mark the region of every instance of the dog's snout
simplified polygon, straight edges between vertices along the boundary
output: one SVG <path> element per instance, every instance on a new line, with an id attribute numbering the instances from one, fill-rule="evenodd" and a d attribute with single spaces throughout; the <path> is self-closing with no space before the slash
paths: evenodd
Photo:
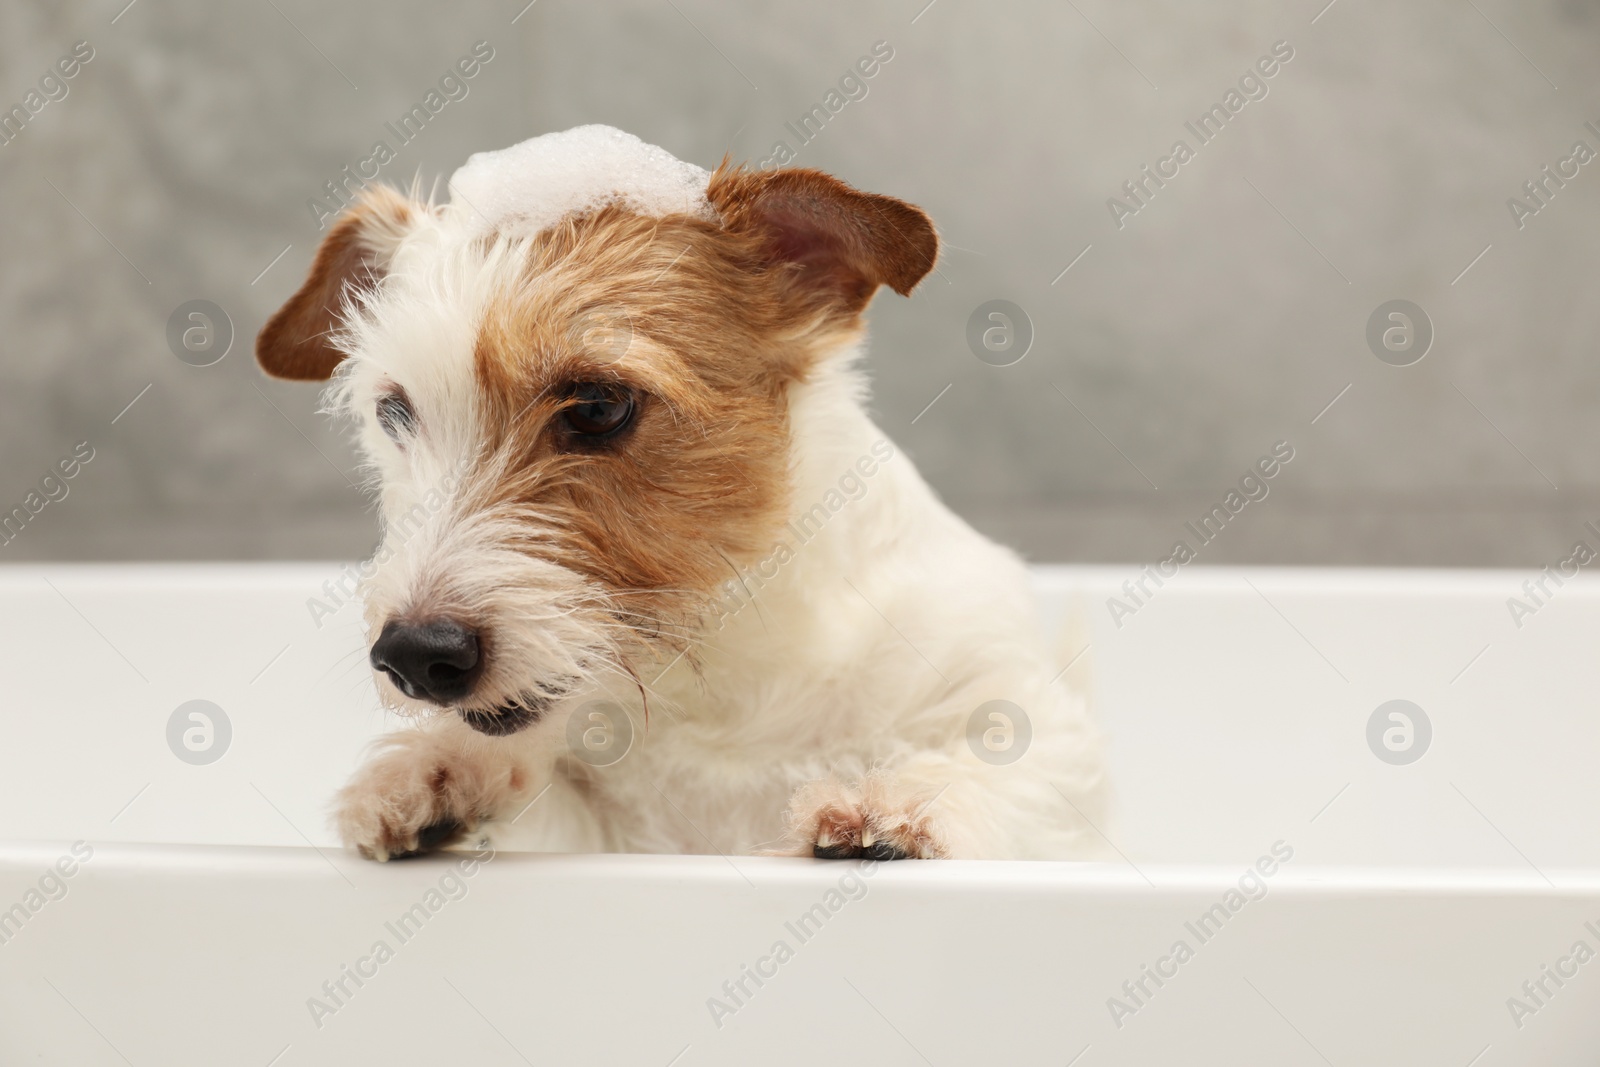
<path id="1" fill-rule="evenodd" d="M 373 667 L 386 673 L 407 696 L 442 704 L 460 700 L 470 692 L 479 673 L 480 657 L 477 634 L 453 620 L 435 619 L 421 622 L 389 620 L 371 649 L 370 660 Z"/>

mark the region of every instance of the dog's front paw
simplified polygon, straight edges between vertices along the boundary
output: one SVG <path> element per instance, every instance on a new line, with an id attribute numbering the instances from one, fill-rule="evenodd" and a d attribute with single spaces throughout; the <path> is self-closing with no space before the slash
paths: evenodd
<path id="1" fill-rule="evenodd" d="M 856 786 L 831 779 L 807 783 L 794 793 L 788 812 L 789 844 L 782 854 L 809 855 L 826 859 L 859 858 L 882 860 L 945 858 L 949 853 L 933 817 L 926 813 L 931 798 L 898 786 L 890 776 L 874 771 Z"/>
<path id="2" fill-rule="evenodd" d="M 396 742 L 368 761 L 339 793 L 334 818 L 343 841 L 367 858 L 382 861 L 416 855 L 446 846 L 475 827 L 481 816 L 472 803 L 474 770 L 451 760 L 434 745 Z"/>

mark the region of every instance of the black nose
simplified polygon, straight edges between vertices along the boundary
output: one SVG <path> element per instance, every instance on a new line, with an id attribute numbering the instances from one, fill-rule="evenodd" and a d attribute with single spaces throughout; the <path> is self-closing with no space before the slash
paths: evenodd
<path id="1" fill-rule="evenodd" d="M 385 672 L 407 696 L 442 704 L 460 700 L 470 692 L 479 672 L 480 661 L 477 636 L 460 624 L 449 620 L 438 619 L 417 623 L 393 620 L 386 624 L 370 652 L 370 661 L 374 668 Z"/>

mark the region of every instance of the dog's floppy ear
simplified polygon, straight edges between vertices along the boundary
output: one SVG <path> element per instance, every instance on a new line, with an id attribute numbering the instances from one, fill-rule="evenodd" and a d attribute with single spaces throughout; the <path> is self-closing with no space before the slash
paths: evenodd
<path id="1" fill-rule="evenodd" d="M 710 180 L 707 195 L 728 230 L 753 232 L 762 240 L 769 262 L 795 264 L 794 282 L 809 298 L 851 316 L 863 309 L 880 284 L 906 296 L 934 266 L 939 242 L 928 216 L 915 206 L 891 197 L 864 193 L 823 172 L 812 169 L 753 170 L 730 166 L 726 159 Z"/>
<path id="2" fill-rule="evenodd" d="M 334 223 L 323 240 L 303 285 L 268 321 L 256 338 L 257 363 L 271 376 L 291 380 L 328 380 L 345 356 L 330 343 L 329 334 L 337 325 L 346 285 L 363 286 L 377 282 L 386 270 L 391 254 L 422 206 L 386 186 L 373 186 L 364 191 L 355 204 Z"/>

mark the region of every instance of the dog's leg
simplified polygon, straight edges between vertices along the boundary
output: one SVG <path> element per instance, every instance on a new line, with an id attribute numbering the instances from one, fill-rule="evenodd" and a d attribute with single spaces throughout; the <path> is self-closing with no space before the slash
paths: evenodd
<path id="1" fill-rule="evenodd" d="M 1082 745 L 1044 745 L 1015 766 L 990 766 L 961 751 L 926 750 L 867 773 L 858 780 L 827 779 L 805 783 L 793 795 L 786 818 L 787 836 L 777 854 L 838 858 L 912 859 L 1100 858 L 1105 844 L 1098 827 L 1103 824 L 1105 799 L 1097 750 Z"/>
<path id="2" fill-rule="evenodd" d="M 381 861 L 425 852 L 447 845 L 483 821 L 509 810 L 521 798 L 532 795 L 533 777 L 526 747 L 514 741 L 484 739 L 453 715 L 440 716 L 419 727 L 398 731 L 387 736 L 336 798 L 335 822 L 344 842 L 367 857 Z"/>
<path id="3" fill-rule="evenodd" d="M 805 783 L 792 796 L 786 820 L 789 838 L 779 854 L 807 855 L 821 858 L 924 859 L 943 858 L 949 855 L 948 845 L 930 808 L 938 795 L 936 790 L 921 789 L 888 771 L 877 768 L 854 783 L 836 777 Z"/>

